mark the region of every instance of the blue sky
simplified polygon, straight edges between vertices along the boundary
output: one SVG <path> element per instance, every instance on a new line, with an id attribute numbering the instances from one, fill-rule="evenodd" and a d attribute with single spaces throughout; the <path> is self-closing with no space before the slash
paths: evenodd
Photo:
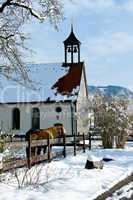
<path id="1" fill-rule="evenodd" d="M 64 3 L 64 15 L 65 19 L 59 24 L 59 29 L 58 33 L 48 22 L 42 24 L 35 21 L 27 26 L 26 29 L 30 34 L 30 40 L 28 43 L 29 47 L 36 52 L 27 60 L 35 62 L 64 62 L 64 50 L 62 41 L 68 36 L 70 32 L 70 28 L 71 20 L 73 17 L 74 25 L 74 30 L 76 35 L 82 43 L 81 50 L 81 56 L 83 61 L 85 61 L 86 71 L 88 83 L 90 85 L 117 85 L 126 87 L 133 90 L 133 0 L 71 0 L 73 1 L 66 0 L 62 0 Z"/>

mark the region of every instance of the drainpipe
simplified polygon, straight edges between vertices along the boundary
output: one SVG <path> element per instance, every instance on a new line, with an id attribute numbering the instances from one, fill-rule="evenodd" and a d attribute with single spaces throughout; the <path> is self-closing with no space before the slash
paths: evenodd
<path id="1" fill-rule="evenodd" d="M 76 136 L 78 134 L 77 131 L 78 133 L 77 128 L 77 116 L 74 117 L 75 128 L 75 132 Z M 74 111 L 77 115 L 77 106 L 76 108 L 77 102 L 74 102 L 74 107 L 75 109 Z"/>
<path id="2" fill-rule="evenodd" d="M 74 135 L 74 131 L 73 122 L 73 103 L 71 101 L 70 105 L 71 111 L 71 127 L 72 135 Z"/>
<path id="3" fill-rule="evenodd" d="M 72 135 L 76 134 L 77 136 L 77 120 L 75 120 L 75 118 L 74 114 L 76 111 L 76 101 L 75 103 L 71 102 L 70 107 L 71 105 L 71 125 Z"/>

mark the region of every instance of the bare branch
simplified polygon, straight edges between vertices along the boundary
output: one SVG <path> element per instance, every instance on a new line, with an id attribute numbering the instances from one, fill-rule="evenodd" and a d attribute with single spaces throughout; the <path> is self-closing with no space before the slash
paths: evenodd
<path id="1" fill-rule="evenodd" d="M 8 40 L 10 38 L 15 36 L 12 34 L 10 35 L 9 35 L 5 37 L 1 35 L 0 34 L 0 39 Z"/>
<path id="2" fill-rule="evenodd" d="M 9 7 L 12 0 L 8 0 L 4 2 L 0 7 L 0 12 L 1 14 L 8 5 Z"/>
<path id="3" fill-rule="evenodd" d="M 57 28 L 58 23 L 61 18 L 62 20 L 62 7 L 60 3 L 60 0 L 38 0 L 34 1 L 30 0 L 2 0 L 0 6 L 0 64 L 2 67 L 3 65 L 5 70 L 1 70 L 0 74 L 6 77 L 6 78 L 11 79 L 20 83 L 23 85 L 29 83 L 28 87 L 34 86 L 33 85 L 33 83 L 28 76 L 28 71 L 24 61 L 24 56 L 26 52 L 26 58 L 27 56 L 27 49 L 25 45 L 25 41 L 27 40 L 26 34 L 22 32 L 22 29 L 23 25 L 33 17 L 37 19 L 42 22 L 43 21 L 47 19 L 48 20 Z"/>
<path id="4" fill-rule="evenodd" d="M 14 4 L 14 2 L 10 2 L 10 5 L 17 7 L 23 8 L 30 12 L 31 15 L 40 20 L 44 20 L 44 18 L 42 17 L 37 13 L 33 10 L 33 8 L 28 5 L 20 3 L 15 2 Z"/>

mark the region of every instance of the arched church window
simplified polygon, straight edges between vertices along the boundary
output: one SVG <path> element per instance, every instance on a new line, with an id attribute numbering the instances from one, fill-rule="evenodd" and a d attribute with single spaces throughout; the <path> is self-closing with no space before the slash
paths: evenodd
<path id="1" fill-rule="evenodd" d="M 18 108 L 14 108 L 12 114 L 12 129 L 14 129 L 19 130 L 20 128 L 20 110 Z"/>
<path id="2" fill-rule="evenodd" d="M 40 127 L 40 110 L 37 108 L 33 108 L 32 111 L 32 128 L 35 129 L 39 129 Z"/>

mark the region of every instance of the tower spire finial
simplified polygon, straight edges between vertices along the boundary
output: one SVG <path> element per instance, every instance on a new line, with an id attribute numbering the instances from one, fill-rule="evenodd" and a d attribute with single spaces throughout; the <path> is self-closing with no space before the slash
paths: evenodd
<path id="1" fill-rule="evenodd" d="M 71 19 L 71 32 L 73 32 L 73 16 Z"/>

